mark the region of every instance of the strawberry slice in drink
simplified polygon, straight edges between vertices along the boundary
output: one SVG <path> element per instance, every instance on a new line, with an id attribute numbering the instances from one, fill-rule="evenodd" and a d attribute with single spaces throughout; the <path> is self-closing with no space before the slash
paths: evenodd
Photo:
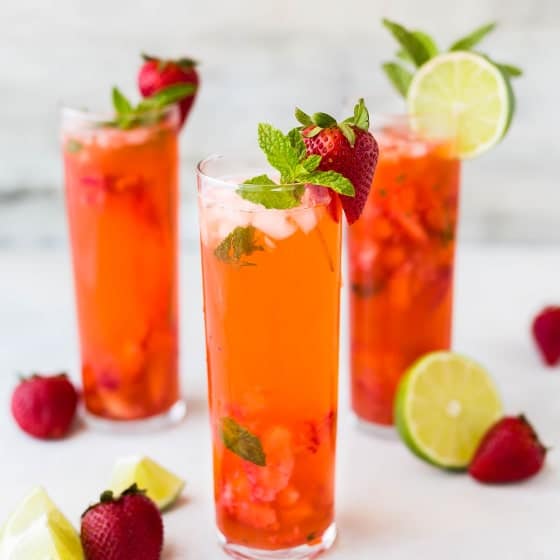
<path id="1" fill-rule="evenodd" d="M 251 489 L 252 498 L 257 501 L 270 502 L 274 500 L 279 492 L 288 486 L 295 463 L 291 432 L 283 427 L 277 425 L 264 434 L 262 438 L 262 444 L 266 458 L 266 466 L 262 467 L 246 461 L 244 463 L 244 467 Z"/>

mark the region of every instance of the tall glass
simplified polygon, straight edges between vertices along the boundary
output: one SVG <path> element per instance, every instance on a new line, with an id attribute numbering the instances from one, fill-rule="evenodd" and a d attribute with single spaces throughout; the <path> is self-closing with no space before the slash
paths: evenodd
<path id="1" fill-rule="evenodd" d="M 375 134 L 380 146 L 380 156 L 371 191 L 362 217 L 349 228 L 348 241 L 349 247 L 352 407 L 359 420 L 387 427 L 393 423 L 394 397 L 399 380 L 407 368 L 418 358 L 427 352 L 449 348 L 451 339 L 454 261 L 460 173 L 460 162 L 452 156 L 452 142 L 448 140 L 428 141 L 414 133 L 407 117 L 379 119 Z"/>
<path id="2" fill-rule="evenodd" d="M 239 558 L 306 558 L 331 546 L 335 537 L 334 512 L 334 486 L 337 398 L 341 231 L 339 209 L 329 210 L 330 195 L 326 188 L 307 186 L 300 206 L 287 210 L 267 209 L 242 198 L 238 191 L 259 188 L 238 186 L 242 180 L 262 173 L 216 158 L 203 161 L 198 168 L 198 185 L 209 391 L 213 445 L 215 505 L 219 537 L 227 553 Z M 278 192 L 294 189 L 283 185 Z"/>
<path id="3" fill-rule="evenodd" d="M 62 115 L 62 144 L 66 189 L 66 196 L 72 252 L 82 360 L 83 394 L 86 408 L 91 418 L 127 421 L 152 418 L 157 421 L 182 415 L 184 408 L 179 398 L 178 359 L 177 273 L 178 111 L 173 107 L 155 116 L 152 123 L 124 130 L 109 124 L 107 116 L 66 109 Z"/>

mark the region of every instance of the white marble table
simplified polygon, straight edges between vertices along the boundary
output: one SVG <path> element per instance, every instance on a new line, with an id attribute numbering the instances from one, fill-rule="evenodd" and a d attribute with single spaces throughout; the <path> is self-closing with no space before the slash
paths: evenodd
<path id="1" fill-rule="evenodd" d="M 552 448 L 545 471 L 528 483 L 507 487 L 482 487 L 465 476 L 443 473 L 417 460 L 399 442 L 375 440 L 355 430 L 347 413 L 347 344 L 342 344 L 341 393 L 337 494 L 337 519 L 341 536 L 327 558 L 334 560 L 409 560 L 413 558 L 447 559 L 538 560 L 560 558 L 560 368 L 550 371 L 541 366 L 527 331 L 532 314 L 546 302 L 560 302 L 560 247 L 496 247 L 462 246 L 458 263 L 455 348 L 481 360 L 495 374 L 509 412 L 525 412 Z M 213 560 L 225 557 L 215 543 L 211 491 L 210 445 L 205 396 L 205 374 L 198 257 L 193 251 L 182 254 L 183 351 L 182 367 L 189 411 L 183 424 L 164 432 L 123 437 L 80 428 L 66 441 L 45 443 L 28 438 L 15 427 L 8 412 L 9 397 L 18 371 L 69 369 L 75 375 L 77 368 L 76 338 L 68 257 L 64 250 L 55 248 L 43 250 L 0 250 L 0 520 L 6 516 L 33 485 L 42 484 L 69 518 L 77 525 L 81 512 L 105 486 L 114 460 L 118 456 L 135 453 L 148 454 L 187 478 L 185 497 L 175 509 L 165 515 L 165 560 Z"/>

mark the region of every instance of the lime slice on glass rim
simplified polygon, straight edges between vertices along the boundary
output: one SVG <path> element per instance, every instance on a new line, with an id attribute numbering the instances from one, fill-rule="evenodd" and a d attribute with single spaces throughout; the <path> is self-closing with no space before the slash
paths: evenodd
<path id="1" fill-rule="evenodd" d="M 153 500 L 160 510 L 168 509 L 177 499 L 185 486 L 186 482 L 148 457 L 131 456 L 118 460 L 114 467 L 110 487 L 115 495 L 119 495 L 133 484 L 136 483 L 139 489 L 145 490 L 148 497 Z"/>
<path id="2" fill-rule="evenodd" d="M 502 416 L 502 404 L 496 388 L 488 372 L 474 360 L 455 353 L 442 351 L 425 355 L 410 367 L 400 382 L 395 403 L 396 426 L 402 439 L 413 452 L 421 458 L 439 467 L 456 470 L 463 470 L 468 466 L 482 438 L 490 426 Z"/>
<path id="3" fill-rule="evenodd" d="M 10 517 L 0 531 L 0 558 L 8 558 L 12 560 L 83 560 L 84 556 L 82 546 L 78 534 L 71 524 L 57 508 L 42 488 L 36 488 L 24 500 Z"/>
<path id="4" fill-rule="evenodd" d="M 473 158 L 488 150 L 499 142 L 507 132 L 513 116 L 515 103 L 512 89 L 508 79 L 497 66 L 481 55 L 471 52 L 458 51 L 437 55 L 421 67 L 414 76 L 407 93 L 407 104 L 413 129 L 424 137 L 436 139 L 455 138 L 454 154 L 461 159 Z"/>

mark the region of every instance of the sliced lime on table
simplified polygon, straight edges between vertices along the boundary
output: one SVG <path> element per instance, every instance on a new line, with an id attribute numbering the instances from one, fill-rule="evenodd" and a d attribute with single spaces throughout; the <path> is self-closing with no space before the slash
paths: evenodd
<path id="1" fill-rule="evenodd" d="M 423 357 L 410 367 L 403 378 L 398 389 L 395 408 L 396 425 L 400 435 L 409 448 L 420 457 L 442 468 L 463 469 L 468 466 L 483 436 L 491 425 L 502 416 L 502 404 L 494 383 L 486 370 L 473 360 L 452 352 L 434 352 Z"/>
<path id="2" fill-rule="evenodd" d="M 407 98 L 408 111 L 413 116 L 412 125 L 417 132 L 428 138 L 454 138 L 456 142 L 455 149 L 457 157 L 463 159 L 475 157 L 491 148 L 503 138 L 510 124 L 514 110 L 514 99 L 512 90 L 508 80 L 496 65 L 483 56 L 472 52 L 457 51 L 438 55 L 431 59 L 416 72 L 408 89 Z"/>
<path id="3" fill-rule="evenodd" d="M 139 489 L 146 490 L 147 496 L 154 501 L 160 510 L 170 507 L 180 495 L 186 482 L 148 457 L 141 457 L 133 456 L 118 460 L 113 470 L 110 488 L 117 496 L 136 482 Z"/>
<path id="4" fill-rule="evenodd" d="M 12 560 L 83 560 L 84 556 L 79 536 L 71 524 L 57 508 L 42 488 L 37 488 L 25 499 L 7 521 L 0 533 L 0 558 Z"/>

